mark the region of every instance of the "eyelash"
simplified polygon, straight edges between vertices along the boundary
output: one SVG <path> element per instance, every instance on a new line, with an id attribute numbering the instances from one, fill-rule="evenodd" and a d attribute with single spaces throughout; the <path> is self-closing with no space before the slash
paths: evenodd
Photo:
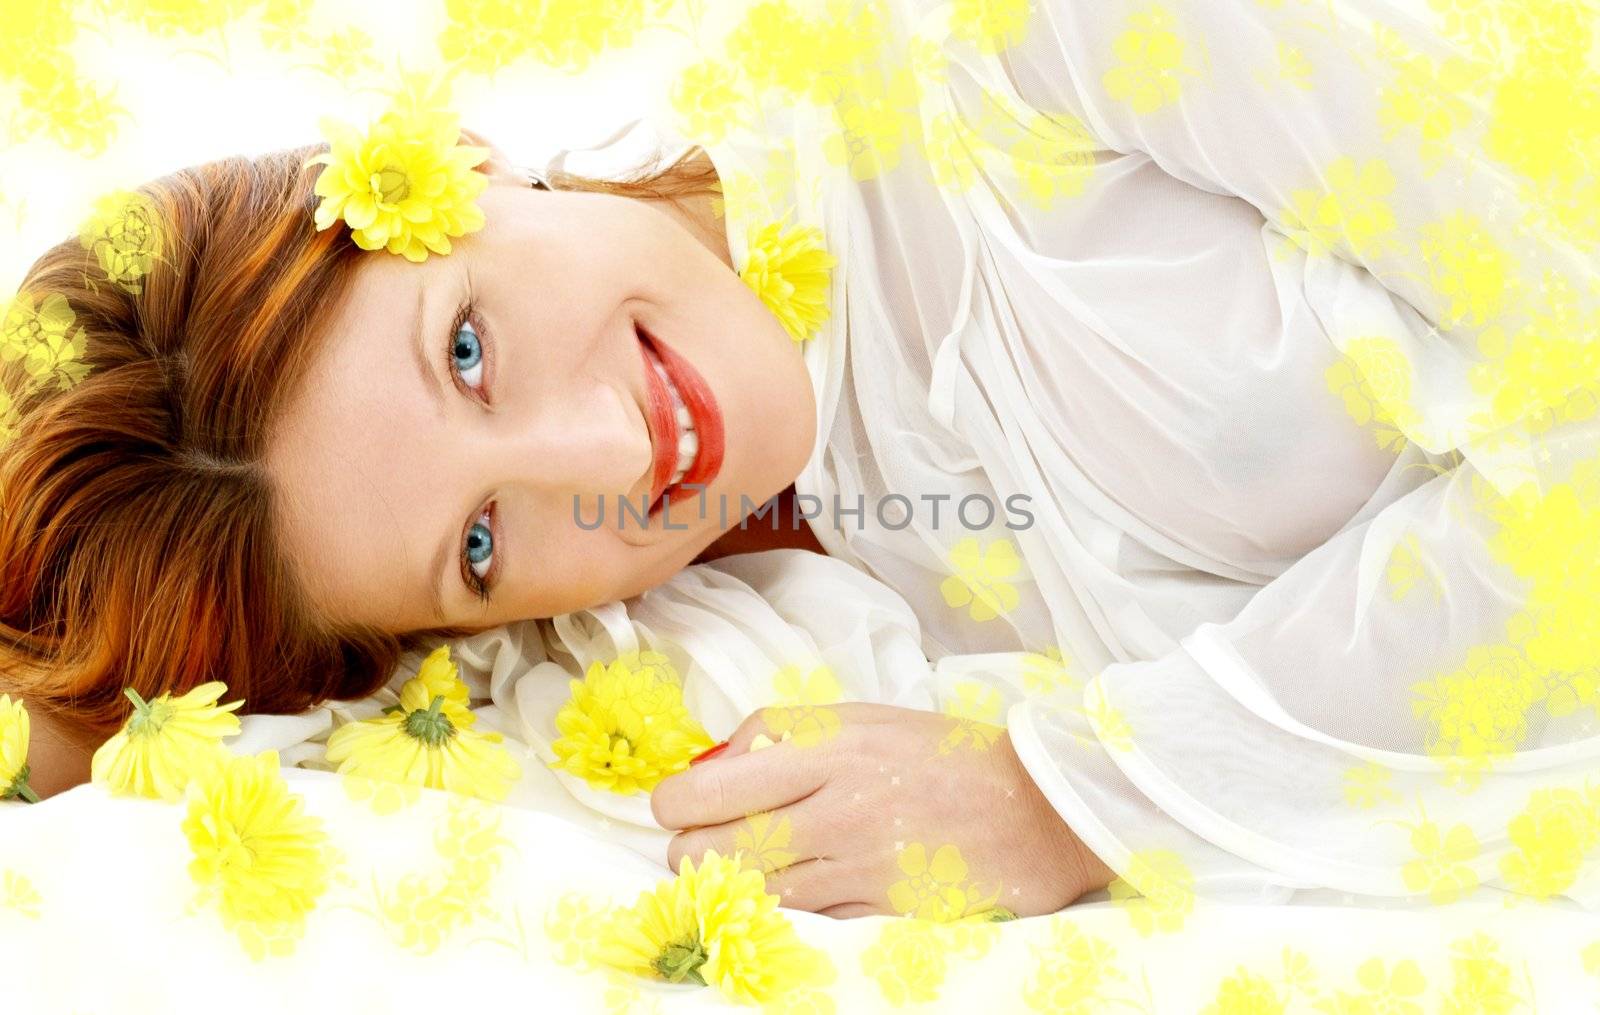
<path id="1" fill-rule="evenodd" d="M 485 330 L 479 321 L 471 301 L 465 301 L 458 309 L 448 332 L 445 350 L 446 368 L 452 378 L 459 383 L 461 376 L 455 365 L 453 351 L 457 332 L 466 324 L 470 324 L 479 338 L 480 352 L 480 365 L 484 367 L 484 373 L 488 374 L 489 345 Z M 490 580 L 498 573 L 498 561 L 492 566 L 489 578 L 480 579 L 467 559 L 464 538 L 460 560 L 467 585 L 482 603 L 487 604 L 490 600 L 489 588 Z M 474 525 L 487 519 L 486 525 L 491 531 L 491 547 L 495 537 L 493 503 L 472 521 Z M 482 383 L 487 384 L 487 377 Z"/>

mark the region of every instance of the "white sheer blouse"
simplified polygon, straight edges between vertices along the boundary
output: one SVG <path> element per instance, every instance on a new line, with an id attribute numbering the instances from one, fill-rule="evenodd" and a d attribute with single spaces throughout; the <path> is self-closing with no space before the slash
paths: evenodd
<path id="1" fill-rule="evenodd" d="M 758 101 L 706 120 L 665 95 L 648 124 L 674 145 L 705 144 L 722 178 L 733 263 L 746 263 L 750 230 L 780 217 L 817 227 L 834 257 L 828 320 L 804 348 L 821 412 L 816 449 L 795 487 L 825 509 L 814 526 L 830 557 L 778 550 L 699 565 L 635 600 L 481 635 L 461 648 L 503 726 L 546 756 L 568 673 L 638 647 L 667 651 L 683 674 L 691 708 L 718 738 L 758 705 L 865 698 L 1005 724 L 1029 773 L 1086 844 L 1138 891 L 1257 901 L 1428 904 L 1483 891 L 1600 908 L 1600 479 L 1595 408 L 1600 318 L 1600 121 L 1592 35 L 1522 3 L 1471 16 L 1399 0 L 1139 2 L 1039 0 L 987 34 L 954 3 L 854 3 L 814 77 L 790 81 L 732 6 L 729 62 Z M 561 776 L 573 805 L 657 857 L 666 847 L 644 800 L 609 799 Z M 788 4 L 820 26 L 839 4 Z M 834 683 L 795 683 L 821 665 Z"/>

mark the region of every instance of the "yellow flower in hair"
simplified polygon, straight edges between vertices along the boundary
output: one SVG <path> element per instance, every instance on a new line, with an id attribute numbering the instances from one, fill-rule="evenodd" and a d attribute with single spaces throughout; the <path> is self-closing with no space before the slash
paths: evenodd
<path id="1" fill-rule="evenodd" d="M 683 705 L 681 687 L 653 664 L 634 665 L 625 657 L 607 666 L 597 661 L 591 664 L 583 680 L 570 680 L 571 698 L 558 713 L 556 723 L 562 736 L 551 744 L 558 760 L 549 765 L 581 777 L 592 787 L 621 794 L 650 791 L 666 776 L 687 769 L 691 758 L 715 743 Z"/>
<path id="2" fill-rule="evenodd" d="M 726 998 L 740 1003 L 761 1004 L 781 999 L 799 987 L 829 983 L 836 973 L 826 955 L 801 940 L 788 919 L 778 909 L 779 897 L 766 893 L 764 876 L 757 870 L 743 868 L 739 853 L 729 859 L 709 850 L 697 869 L 692 858 L 684 859 L 678 876 L 641 893 L 632 908 L 614 912 L 593 952 L 596 960 L 607 966 L 651 978 L 716 986 Z"/>
<path id="3" fill-rule="evenodd" d="M 402 686 L 399 707 L 391 714 L 347 724 L 334 731 L 327 741 L 326 758 L 340 774 L 445 790 L 492 801 L 503 800 L 521 773 L 498 732 L 480 732 L 472 728 L 477 718 L 466 706 L 467 692 L 448 659 L 447 645 L 431 654 L 417 675 Z"/>
<path id="4" fill-rule="evenodd" d="M 322 199 L 314 214 L 319 232 L 342 219 L 351 227 L 353 241 L 364 250 L 385 249 L 419 263 L 427 259 L 429 251 L 447 256 L 451 250 L 450 238 L 483 228 L 484 216 L 474 201 L 488 184 L 487 176 L 472 169 L 491 155 L 488 147 L 458 144 L 460 133 L 456 115 L 438 107 L 444 92 L 431 88 L 423 77 L 414 77 L 365 134 L 325 116 L 319 123 L 330 142 L 330 150 L 310 158 L 303 165 L 324 164 L 313 189 Z"/>
<path id="5" fill-rule="evenodd" d="M 13 701 L 8 693 L 0 696 L 0 800 L 18 797 L 30 803 L 37 803 L 40 799 L 27 783 L 29 768 L 27 761 L 30 733 L 28 713 L 20 699 Z"/>
<path id="6" fill-rule="evenodd" d="M 823 248 L 822 234 L 817 227 L 794 225 L 784 229 L 783 224 L 792 212 L 792 208 L 777 221 L 752 230 L 747 247 L 747 262 L 738 274 L 778 318 L 795 342 L 800 342 L 812 337 L 818 327 L 828 319 L 829 271 L 838 261 Z"/>
<path id="7" fill-rule="evenodd" d="M 181 827 L 193 854 L 187 870 L 204 895 L 216 899 L 226 928 L 235 932 L 258 961 L 269 948 L 274 954 L 285 954 L 303 929 L 305 915 L 312 910 L 329 883 L 330 856 L 321 819 L 303 812 L 301 798 L 290 792 L 281 773 L 277 751 L 271 750 L 255 755 L 231 756 L 193 781 L 188 788 L 188 810 Z"/>
<path id="8" fill-rule="evenodd" d="M 131 687 L 123 689 L 136 708 L 121 730 L 95 751 L 91 764 L 91 781 L 114 793 L 173 800 L 181 794 L 191 779 L 231 756 L 220 738 L 239 733 L 240 721 L 231 712 L 244 704 L 242 699 L 218 706 L 216 702 L 227 689 L 224 682 L 212 681 L 200 685 L 176 699 L 165 693 L 147 702 Z"/>

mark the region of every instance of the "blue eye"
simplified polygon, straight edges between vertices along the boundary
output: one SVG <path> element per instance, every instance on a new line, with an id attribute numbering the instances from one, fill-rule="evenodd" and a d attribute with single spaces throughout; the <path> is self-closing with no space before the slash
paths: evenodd
<path id="1" fill-rule="evenodd" d="M 470 304 L 463 304 L 452 323 L 447 359 L 448 367 L 470 388 L 475 390 L 482 382 L 484 352 L 481 339 L 472 321 Z M 462 560 L 467 567 L 463 580 L 482 602 L 489 601 L 487 575 L 492 572 L 493 538 L 489 523 L 491 511 L 487 510 L 470 528 L 464 542 Z"/>
<path id="2" fill-rule="evenodd" d="M 464 545 L 464 558 L 474 579 L 468 582 L 480 599 L 487 601 L 488 597 L 485 579 L 491 568 L 493 549 L 493 535 L 488 523 L 490 516 L 487 510 L 469 529 Z"/>
<path id="3" fill-rule="evenodd" d="M 474 326 L 464 312 L 452 328 L 450 358 L 452 367 L 467 385 L 474 388 L 481 383 L 483 355 L 481 341 Z"/>

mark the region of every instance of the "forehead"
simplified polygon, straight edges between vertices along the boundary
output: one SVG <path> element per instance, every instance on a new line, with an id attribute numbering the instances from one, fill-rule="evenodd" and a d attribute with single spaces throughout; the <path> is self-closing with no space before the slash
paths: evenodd
<path id="1" fill-rule="evenodd" d="M 275 485 L 284 548 L 324 609 L 338 614 L 356 604 L 375 617 L 398 616 L 415 593 L 393 579 L 396 574 L 418 576 L 425 565 L 405 530 L 406 504 L 427 481 L 418 452 L 435 407 L 420 379 L 411 346 L 413 318 L 420 294 L 425 292 L 423 268 L 396 256 L 375 256 L 359 267 L 343 300 L 328 309 L 327 325 L 310 341 L 303 379 L 278 414 L 267 450 L 267 468 Z"/>

